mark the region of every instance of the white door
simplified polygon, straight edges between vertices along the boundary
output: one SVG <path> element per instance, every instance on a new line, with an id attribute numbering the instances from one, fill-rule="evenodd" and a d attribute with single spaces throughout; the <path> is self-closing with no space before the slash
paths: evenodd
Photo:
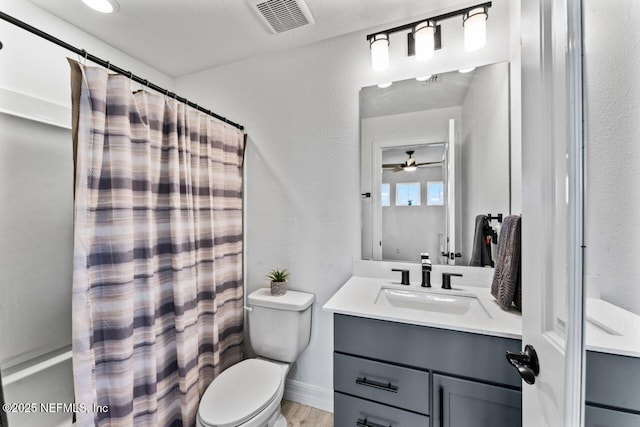
<path id="1" fill-rule="evenodd" d="M 456 241 L 456 232 L 455 228 L 456 220 L 456 193 L 455 189 L 456 181 L 456 149 L 455 126 L 455 119 L 450 119 L 448 129 L 448 140 L 445 147 L 443 166 L 443 176 L 445 181 L 446 191 L 445 214 L 445 255 L 447 259 L 442 261 L 446 264 L 455 265 Z"/>
<path id="2" fill-rule="evenodd" d="M 523 382 L 523 425 L 527 427 L 550 426 L 559 427 L 580 426 L 582 422 L 582 363 L 583 359 L 582 314 L 582 203 L 580 110 L 579 54 L 579 28 L 572 23 L 578 22 L 579 0 L 529 0 L 522 3 L 522 128 L 523 214 L 522 220 L 523 344 L 534 346 L 539 360 L 539 374 L 532 385 Z M 569 34 L 576 34 L 576 38 L 569 39 Z"/>

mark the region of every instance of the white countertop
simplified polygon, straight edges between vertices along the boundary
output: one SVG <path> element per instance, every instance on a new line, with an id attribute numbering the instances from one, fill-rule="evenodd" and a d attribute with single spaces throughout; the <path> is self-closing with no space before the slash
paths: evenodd
<path id="1" fill-rule="evenodd" d="M 633 357 L 640 357 L 640 316 L 634 314 L 619 307 L 597 298 L 586 298 L 585 318 L 586 350 L 616 354 Z"/>
<path id="2" fill-rule="evenodd" d="M 509 338 L 521 339 L 522 323 L 521 315 L 516 311 L 505 311 L 496 303 L 490 292 L 490 288 L 485 286 L 465 286 L 452 284 L 452 290 L 445 290 L 438 287 L 422 288 L 418 283 L 413 283 L 409 286 L 401 285 L 398 281 L 376 278 L 352 276 L 323 307 L 324 311 L 336 313 L 438 328 Z M 483 319 L 461 315 L 440 313 L 411 309 L 386 306 L 375 303 L 382 287 L 407 291 L 426 292 L 448 294 L 462 294 L 475 296 L 486 310 L 489 318 Z"/>
<path id="3" fill-rule="evenodd" d="M 341 314 L 405 323 L 507 338 L 522 339 L 522 318 L 520 312 L 503 310 L 491 295 L 489 286 L 472 286 L 452 284 L 452 290 L 441 289 L 439 282 L 431 288 L 423 288 L 416 282 L 408 286 L 400 284 L 398 280 L 371 277 L 353 276 L 335 293 L 323 307 L 324 311 Z M 586 346 L 587 350 L 636 357 L 640 357 L 640 317 L 602 300 L 595 298 L 587 298 L 585 322 Z M 395 290 L 449 294 L 474 295 L 486 310 L 488 318 L 443 313 L 375 304 L 382 287 Z"/>

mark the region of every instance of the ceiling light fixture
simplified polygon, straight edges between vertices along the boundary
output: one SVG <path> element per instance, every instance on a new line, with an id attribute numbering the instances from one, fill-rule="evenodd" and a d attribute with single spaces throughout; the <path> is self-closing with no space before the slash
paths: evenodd
<path id="1" fill-rule="evenodd" d="M 486 43 L 486 21 L 488 17 L 488 9 L 486 6 L 482 6 L 466 11 L 463 16 L 464 42 L 465 50 L 469 52 L 481 49 Z"/>
<path id="2" fill-rule="evenodd" d="M 119 10 L 119 5 L 116 0 L 82 0 L 87 6 L 99 12 L 104 13 L 111 13 L 115 12 Z"/>
<path id="3" fill-rule="evenodd" d="M 486 22 L 488 18 L 488 9 L 493 5 L 490 1 L 429 18 L 370 34 L 366 38 L 370 44 L 373 70 L 380 71 L 387 69 L 389 65 L 389 36 L 394 33 L 408 31 L 408 56 L 415 55 L 418 61 L 426 61 L 434 56 L 434 51 L 441 48 L 441 26 L 437 23 L 451 18 L 463 16 L 465 50 L 472 51 L 482 48 L 486 43 Z"/>
<path id="4" fill-rule="evenodd" d="M 389 49 L 388 51 L 389 44 L 388 35 L 384 33 L 374 35 L 370 40 L 371 57 L 372 66 L 375 71 L 382 71 L 388 68 L 389 64 Z"/>
<path id="5" fill-rule="evenodd" d="M 390 87 L 392 84 L 392 82 L 388 82 L 386 83 L 381 83 L 377 85 L 378 87 L 383 89 L 386 88 Z"/>
<path id="6" fill-rule="evenodd" d="M 470 68 L 465 68 L 457 70 L 461 73 L 468 73 L 474 70 L 476 68 L 474 67 L 468 67 Z"/>
<path id="7" fill-rule="evenodd" d="M 434 56 L 435 48 L 435 40 L 436 22 L 431 20 L 424 21 L 415 26 L 413 34 L 415 43 L 415 55 L 417 61 L 424 62 L 430 59 Z"/>

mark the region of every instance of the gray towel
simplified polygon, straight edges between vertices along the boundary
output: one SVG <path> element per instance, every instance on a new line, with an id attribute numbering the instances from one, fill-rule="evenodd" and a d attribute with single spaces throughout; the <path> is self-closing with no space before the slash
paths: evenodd
<path id="1" fill-rule="evenodd" d="M 493 267 L 493 262 L 490 243 L 486 244 L 486 235 L 485 230 L 490 228 L 489 220 L 487 215 L 477 215 L 475 221 L 475 232 L 472 253 L 469 266 L 489 267 Z"/>
<path id="2" fill-rule="evenodd" d="M 499 305 L 505 309 L 510 309 L 514 303 L 517 310 L 521 310 L 521 276 L 520 272 L 521 258 L 521 217 L 514 215 L 505 217 L 502 225 L 495 271 L 491 289 L 491 293 L 496 299 Z"/>

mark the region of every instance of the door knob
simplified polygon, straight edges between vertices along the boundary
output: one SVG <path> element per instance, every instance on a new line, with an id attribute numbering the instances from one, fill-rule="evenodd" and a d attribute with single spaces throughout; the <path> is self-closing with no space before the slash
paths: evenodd
<path id="1" fill-rule="evenodd" d="M 516 353 L 507 351 L 506 354 L 506 358 L 509 362 L 512 365 L 516 368 L 524 381 L 529 384 L 535 384 L 535 378 L 539 373 L 540 369 L 537 354 L 533 346 L 529 345 L 526 345 L 524 351 Z"/>

